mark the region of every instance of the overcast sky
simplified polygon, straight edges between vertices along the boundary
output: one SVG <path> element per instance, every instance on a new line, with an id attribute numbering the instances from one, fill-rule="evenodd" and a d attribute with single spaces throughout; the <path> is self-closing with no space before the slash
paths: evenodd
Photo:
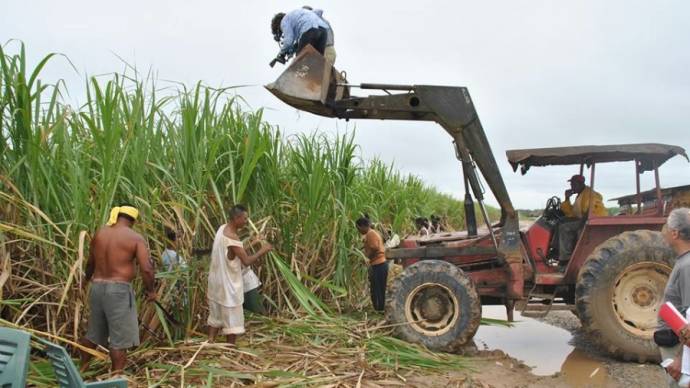
<path id="1" fill-rule="evenodd" d="M 454 85 L 468 87 L 516 208 L 541 208 L 549 195 L 563 195 L 567 180 L 578 168 L 533 168 L 525 177 L 512 171 L 504 156 L 507 149 L 574 145 L 658 142 L 690 147 L 690 1 L 431 1 L 346 1 L 311 2 L 312 7 L 323 8 L 334 29 L 338 68 L 347 71 L 350 82 Z M 43 73 L 46 79 L 64 78 L 74 99 L 79 100 L 85 76 L 123 70 L 120 57 L 144 70 L 155 69 L 160 80 L 174 80 L 191 84 L 199 80 L 213 86 L 256 85 L 238 91 L 252 108 L 265 107 L 265 118 L 287 133 L 320 131 L 334 133 L 356 130 L 356 140 L 365 159 L 377 157 L 394 164 L 403 172 L 415 174 L 442 191 L 462 197 L 462 182 L 449 137 L 437 124 L 424 122 L 360 121 L 347 123 L 299 112 L 276 99 L 260 86 L 274 80 L 285 67 L 269 68 L 268 63 L 278 52 L 269 27 L 272 14 L 303 6 L 305 1 L 224 1 L 120 0 L 115 2 L 93 1 L 3 1 L 0 17 L 0 40 L 17 39 L 25 41 L 32 64 L 48 52 L 65 53 L 80 72 L 76 74 L 65 61 L 54 60 Z M 607 199 L 635 191 L 633 162 L 598 167 L 596 189 Z M 690 164 L 677 156 L 661 168 L 661 186 L 690 184 Z M 653 175 L 643 174 L 643 189 L 651 188 Z"/>

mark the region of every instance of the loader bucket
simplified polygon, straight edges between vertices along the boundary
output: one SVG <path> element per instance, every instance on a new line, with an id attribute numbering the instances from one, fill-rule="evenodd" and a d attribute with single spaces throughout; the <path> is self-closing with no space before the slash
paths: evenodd
<path id="1" fill-rule="evenodd" d="M 333 116 L 333 109 L 328 107 L 328 101 L 340 99 L 348 92 L 346 86 L 342 86 L 346 81 L 343 75 L 337 72 L 333 66 L 316 50 L 312 46 L 308 45 L 300 52 L 276 81 L 265 86 L 268 90 L 281 100 L 295 108 L 326 116 Z"/>

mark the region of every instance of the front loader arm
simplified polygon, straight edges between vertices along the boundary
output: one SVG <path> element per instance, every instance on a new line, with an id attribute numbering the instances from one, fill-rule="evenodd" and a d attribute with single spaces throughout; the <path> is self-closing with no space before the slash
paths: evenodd
<path id="1" fill-rule="evenodd" d="M 274 83 L 267 85 L 267 89 L 279 98 L 293 107 L 323 116 L 350 119 L 412 120 L 438 122 L 454 140 L 457 156 L 463 165 L 475 163 L 500 206 L 502 227 L 499 249 L 505 256 L 519 257 L 518 219 L 490 146 L 468 91 L 465 87 L 413 85 L 362 84 L 359 89 L 383 91 L 387 94 L 362 97 L 350 96 L 351 85 L 341 82 L 345 78 L 337 73 L 333 67 L 323 62 L 323 57 L 309 47 L 300 53 L 290 66 Z M 468 178 L 474 195 L 479 201 L 483 201 L 483 193 L 477 176 L 473 172 Z M 329 88 L 323 87 L 322 80 L 329 80 Z"/>

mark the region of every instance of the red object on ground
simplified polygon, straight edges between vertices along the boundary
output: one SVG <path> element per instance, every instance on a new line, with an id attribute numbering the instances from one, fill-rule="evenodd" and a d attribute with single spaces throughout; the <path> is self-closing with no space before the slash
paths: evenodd
<path id="1" fill-rule="evenodd" d="M 681 313 L 676 309 L 674 305 L 669 302 L 665 302 L 661 307 L 659 311 L 659 315 L 677 335 L 680 335 L 680 330 L 688 324 L 688 323 Z"/>

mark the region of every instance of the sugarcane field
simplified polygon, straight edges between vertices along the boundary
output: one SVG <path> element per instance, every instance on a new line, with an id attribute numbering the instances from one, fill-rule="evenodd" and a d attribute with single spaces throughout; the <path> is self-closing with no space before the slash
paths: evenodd
<path id="1" fill-rule="evenodd" d="M 629 2 L 440 1 L 322 2 L 121 1 L 117 3 L 40 1 L 4 3 L 0 19 L 0 387 L 511 387 L 689 387 L 690 383 L 690 140 L 689 3 L 675 0 L 663 3 Z"/>

